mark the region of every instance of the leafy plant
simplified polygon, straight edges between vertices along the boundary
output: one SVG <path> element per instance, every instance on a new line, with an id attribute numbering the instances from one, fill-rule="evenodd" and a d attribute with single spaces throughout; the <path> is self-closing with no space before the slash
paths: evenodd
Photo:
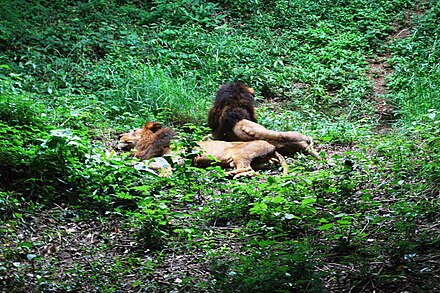
<path id="1" fill-rule="evenodd" d="M 318 274 L 313 272 L 313 267 L 310 261 L 310 252 L 307 251 L 307 246 L 299 243 L 293 243 L 280 249 L 275 241 L 255 241 L 249 247 L 249 253 L 241 256 L 240 255 L 226 254 L 226 256 L 217 255 L 212 257 L 211 269 L 216 280 L 216 288 L 224 292 L 240 292 L 265 291 L 280 292 L 298 290 L 318 291 L 322 289 Z M 269 253 L 273 249 L 277 250 L 276 254 Z M 255 245 L 253 249 L 251 247 Z"/>
<path id="2" fill-rule="evenodd" d="M 365 0 L 228 1 L 163 1 L 93 0 L 84 2 L 4 0 L 0 12 L 0 208 L 0 286 L 10 291 L 230 291 L 390 291 L 437 291 L 438 210 L 439 155 L 438 50 L 439 4 L 434 1 L 384 0 L 379 3 Z M 290 170 L 286 177 L 267 169 L 254 177 L 231 180 L 220 167 L 201 169 L 191 165 L 197 140 L 209 139 L 210 130 L 205 126 L 207 113 L 219 84 L 241 79 L 255 89 L 259 123 L 270 129 L 301 132 L 312 137 L 322 156 L 334 162 L 331 166 L 301 154 L 287 158 Z M 178 135 L 172 147 L 181 157 L 168 178 L 139 166 L 140 161 L 116 148 L 118 134 L 142 126 L 149 119 L 174 127 Z M 392 121 L 379 119 L 382 102 L 393 104 Z M 382 94 L 378 95 L 376 85 L 387 81 Z M 384 60 L 383 64 L 372 63 L 371 59 Z M 374 75 L 374 66 L 384 69 Z M 170 163 L 177 156 L 167 156 Z"/>

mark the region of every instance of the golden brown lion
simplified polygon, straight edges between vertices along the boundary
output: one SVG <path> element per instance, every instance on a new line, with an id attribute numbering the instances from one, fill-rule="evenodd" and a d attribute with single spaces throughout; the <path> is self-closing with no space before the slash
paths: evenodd
<path id="1" fill-rule="evenodd" d="M 274 145 L 277 151 L 283 155 L 291 155 L 300 151 L 308 153 L 318 160 L 321 159 L 316 151 L 312 148 L 312 139 L 300 133 L 291 131 L 283 132 L 269 130 L 258 124 L 255 110 L 254 91 L 242 83 L 236 82 L 227 84 L 221 86 L 217 92 L 214 104 L 209 111 L 208 118 L 208 125 L 213 131 L 213 135 L 214 139 L 229 141 L 241 141 L 264 140 Z"/>
<path id="2" fill-rule="evenodd" d="M 288 167 L 284 157 L 277 152 L 275 146 L 263 140 L 257 140 L 246 142 L 230 142 L 209 140 L 197 142 L 200 153 L 194 158 L 193 162 L 194 166 L 205 167 L 212 165 L 218 165 L 224 168 L 234 168 L 227 173 L 235 178 L 254 174 L 256 170 L 266 168 L 269 163 L 279 163 L 283 168 L 283 174 L 287 174 Z M 175 132 L 168 128 L 162 128 L 161 124 L 157 122 L 147 122 L 142 129 L 136 129 L 122 135 L 119 142 L 118 147 L 125 150 L 131 146 L 136 148 L 134 156 L 143 160 L 155 157 L 161 156 L 170 152 L 170 141 Z"/>
<path id="3" fill-rule="evenodd" d="M 225 168 L 232 167 L 234 170 L 227 172 L 228 175 L 234 175 L 234 178 L 251 175 L 255 173 L 255 170 L 266 168 L 268 163 L 278 163 L 282 166 L 284 175 L 286 175 L 288 171 L 288 166 L 284 157 L 277 152 L 275 146 L 263 140 L 257 140 L 246 142 L 229 142 L 223 141 L 209 140 L 197 142 L 203 152 L 194 158 L 193 165 L 201 167 L 206 167 L 215 164 Z"/>
<path id="4" fill-rule="evenodd" d="M 170 147 L 170 143 L 172 139 L 175 135 L 175 133 L 172 129 L 164 127 L 158 122 L 147 122 L 144 126 L 142 130 L 140 138 L 136 146 L 136 151 L 134 155 L 135 156 L 143 160 L 149 159 L 153 157 L 158 157 L 171 152 Z"/>
<path id="5" fill-rule="evenodd" d="M 172 129 L 164 127 L 158 122 L 147 122 L 142 129 L 135 129 L 127 133 L 121 135 L 118 146 L 119 149 L 124 150 L 135 148 L 134 156 L 143 160 L 147 160 L 156 157 L 162 156 L 165 154 L 170 153 L 170 143 L 175 134 L 175 133 Z"/>

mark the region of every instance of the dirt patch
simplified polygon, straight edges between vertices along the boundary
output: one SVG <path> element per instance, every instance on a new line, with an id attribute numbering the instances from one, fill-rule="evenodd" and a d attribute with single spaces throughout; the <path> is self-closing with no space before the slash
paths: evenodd
<path id="1" fill-rule="evenodd" d="M 391 68 L 387 61 L 392 55 L 386 55 L 381 57 L 377 56 L 369 60 L 370 68 L 368 72 L 368 76 L 373 82 L 373 87 L 374 95 L 377 96 L 381 95 L 382 96 L 386 95 L 388 92 L 386 85 L 386 76 L 390 74 Z"/>
<path id="2" fill-rule="evenodd" d="M 370 66 L 367 75 L 372 82 L 372 98 L 375 102 L 374 108 L 377 115 L 379 123 L 378 130 L 381 132 L 390 130 L 391 128 L 389 124 L 393 120 L 396 107 L 392 100 L 388 98 L 389 93 L 387 85 L 387 78 L 392 72 L 392 68 L 389 63 L 392 56 L 389 52 L 383 55 L 374 55 L 369 61 Z M 407 9 L 404 17 L 402 21 L 393 23 L 394 33 L 390 35 L 390 38 L 388 44 L 391 45 L 397 40 L 409 37 L 413 30 L 412 15 L 421 15 L 426 12 L 418 7 L 417 6 L 415 11 Z"/>
<path id="3" fill-rule="evenodd" d="M 96 215 L 90 215 L 89 219 L 78 219 L 77 211 L 68 206 L 62 206 L 55 204 L 52 208 L 45 210 L 39 210 L 37 214 L 24 214 L 22 224 L 16 227 L 16 234 L 3 233 L 3 239 L 2 248 L 13 261 L 3 262 L 2 255 L 0 257 L 0 262 L 8 268 L 8 274 L 4 275 L 0 273 L 0 282 L 9 283 L 9 288 L 13 288 L 18 292 L 31 292 L 36 288 L 51 291 L 54 280 L 61 286 L 69 284 L 75 280 L 78 291 L 94 291 L 87 279 L 95 275 L 100 276 L 104 282 L 114 282 L 119 278 L 125 277 L 127 285 L 139 279 L 150 281 L 151 277 L 147 275 L 150 261 L 149 255 L 143 259 L 138 259 L 139 270 L 131 270 L 130 277 L 122 276 L 121 272 L 113 269 L 122 264 L 126 265 L 131 261 L 130 255 L 134 252 L 139 250 L 138 240 L 133 236 L 134 231 L 121 228 L 121 221 L 116 218 L 104 220 Z M 19 247 L 21 243 L 29 243 L 28 251 L 24 251 L 14 255 L 15 247 Z M 26 275 L 26 281 L 22 283 L 17 282 L 17 277 Z"/>
<path id="4" fill-rule="evenodd" d="M 326 155 L 330 158 L 334 156 L 341 156 L 345 154 L 346 152 L 355 150 L 356 148 L 356 146 L 354 142 L 351 142 L 347 144 L 337 143 L 332 144 L 325 148 Z"/>
<path id="5" fill-rule="evenodd" d="M 368 76 L 372 81 L 373 85 L 373 89 L 372 98 L 375 102 L 374 108 L 379 117 L 378 118 L 379 121 L 390 120 L 395 109 L 395 107 L 391 100 L 386 97 L 388 94 L 388 89 L 386 84 L 386 80 L 387 76 L 391 73 L 391 68 L 387 60 L 390 58 L 390 55 L 386 55 L 384 56 L 376 56 L 369 61 L 370 65 L 370 68 L 368 72 Z"/>

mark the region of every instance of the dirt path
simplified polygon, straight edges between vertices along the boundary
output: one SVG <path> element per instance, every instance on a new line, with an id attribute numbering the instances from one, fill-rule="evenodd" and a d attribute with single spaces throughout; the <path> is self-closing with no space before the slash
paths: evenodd
<path id="1" fill-rule="evenodd" d="M 378 132 L 391 130 L 391 124 L 395 117 L 396 106 L 391 99 L 387 84 L 387 79 L 393 72 L 389 60 L 393 57 L 389 51 L 383 54 L 375 54 L 369 61 L 370 67 L 367 74 L 372 83 L 372 98 L 375 102 L 375 110 L 378 115 L 378 120 L 380 123 L 378 127 Z M 405 12 L 405 19 L 400 23 L 393 23 L 394 33 L 389 36 L 388 47 L 398 40 L 409 37 L 413 30 L 412 15 L 421 15 L 426 12 L 418 7 L 413 11 L 407 9 Z"/>

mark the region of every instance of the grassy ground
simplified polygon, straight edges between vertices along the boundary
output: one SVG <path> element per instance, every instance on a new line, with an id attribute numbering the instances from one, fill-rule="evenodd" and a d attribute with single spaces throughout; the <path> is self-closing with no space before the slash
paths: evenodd
<path id="1" fill-rule="evenodd" d="M 53 291 L 140 292 L 431 292 L 440 290 L 438 283 L 440 265 L 439 242 L 439 108 L 439 4 L 435 1 L 343 1 L 97 1 L 81 2 L 1 1 L 0 22 L 0 245 L 0 292 L 49 292 Z M 282 176 L 275 167 L 252 178 L 229 180 L 221 168 L 197 169 L 189 164 L 178 166 L 171 177 L 161 177 L 147 171 L 133 168 L 134 159 L 114 149 L 118 134 L 141 125 L 147 120 L 157 120 L 176 129 L 180 137 L 177 143 L 182 149 L 207 136 L 206 115 L 219 85 L 239 78 L 256 90 L 259 122 L 272 130 L 296 130 L 312 136 L 321 154 L 337 163 L 332 167 L 301 155 L 288 159 L 290 174 Z"/>

